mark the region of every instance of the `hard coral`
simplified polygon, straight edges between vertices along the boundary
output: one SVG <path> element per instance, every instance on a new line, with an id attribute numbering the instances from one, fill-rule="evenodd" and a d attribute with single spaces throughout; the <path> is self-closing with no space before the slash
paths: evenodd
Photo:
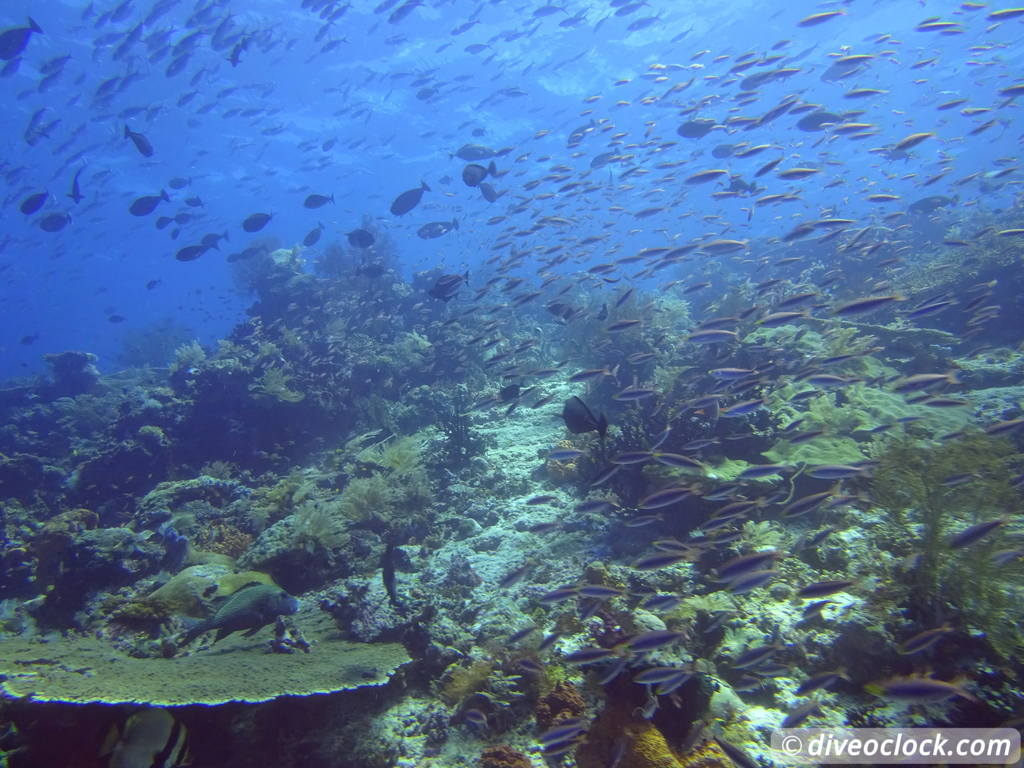
<path id="1" fill-rule="evenodd" d="M 625 740 L 625 749 L 618 764 L 619 768 L 733 768 L 733 763 L 715 741 L 709 741 L 684 753 L 679 753 L 671 747 L 663 734 L 653 723 L 635 716 L 627 707 L 610 705 L 593 723 L 584 741 L 577 750 L 575 758 L 578 768 L 605 768 L 621 743 Z"/>
<path id="2" fill-rule="evenodd" d="M 481 768 L 530 768 L 532 764 L 524 754 L 506 745 L 496 745 L 483 750 L 480 761 Z"/>
<path id="3" fill-rule="evenodd" d="M 549 459 L 546 463 L 546 471 L 551 480 L 559 484 L 576 482 L 580 477 L 580 470 L 577 459 L 559 460 Z M 577 449 L 577 446 L 567 440 L 562 440 L 557 443 L 556 450 L 569 449 Z"/>
<path id="4" fill-rule="evenodd" d="M 61 513 L 51 518 L 45 523 L 32 544 L 31 551 L 38 561 L 37 572 L 37 580 L 43 584 L 51 584 L 63 570 L 72 550 L 75 537 L 83 531 L 95 529 L 98 525 L 98 516 L 94 511 L 84 508 L 74 508 Z"/>
<path id="5" fill-rule="evenodd" d="M 195 548 L 203 551 L 223 554 L 236 559 L 246 552 L 254 541 L 254 537 L 250 534 L 229 523 L 216 523 L 211 526 L 200 531 L 193 542 Z"/>
<path id="6" fill-rule="evenodd" d="M 584 701 L 573 684 L 567 681 L 559 681 L 551 691 L 539 699 L 535 707 L 535 715 L 538 727 L 542 730 L 546 730 L 562 721 L 580 716 L 584 713 L 586 706 Z"/>

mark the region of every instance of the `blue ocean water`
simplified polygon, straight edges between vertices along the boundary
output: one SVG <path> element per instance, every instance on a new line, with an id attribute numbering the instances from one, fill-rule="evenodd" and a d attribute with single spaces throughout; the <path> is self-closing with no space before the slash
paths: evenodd
<path id="1" fill-rule="evenodd" d="M 859 221 L 875 219 L 925 195 L 957 196 L 963 204 L 998 210 L 1013 202 L 1013 175 L 986 180 L 1013 165 L 1020 134 L 1013 126 L 1017 103 L 998 93 L 1020 72 L 1020 20 L 990 23 L 984 10 L 956 3 L 839 5 L 843 14 L 811 27 L 798 27 L 799 20 L 831 6 L 639 3 L 288 3 L 10 3 L 3 9 L 5 26 L 25 25 L 30 14 L 42 29 L 4 68 L 3 262 L 4 282 L 3 374 L 38 373 L 41 354 L 71 349 L 95 351 L 104 370 L 115 370 L 126 336 L 167 321 L 209 344 L 241 318 L 248 298 L 236 290 L 224 257 L 256 240 L 239 226 L 253 212 L 274 215 L 262 233 L 290 247 L 323 221 L 323 244 L 371 218 L 395 240 L 403 269 L 475 269 L 489 257 L 502 229 L 528 229 L 546 215 L 568 216 L 571 231 L 548 229 L 526 248 L 561 242 L 583 262 L 716 232 L 768 239 L 826 211 Z M 751 198 L 714 200 L 713 187 L 682 185 L 691 172 L 722 166 L 749 182 L 759 166 L 778 155 L 822 172 L 794 183 L 758 183 L 773 192 L 797 192 L 799 201 L 746 214 Z M 758 116 L 791 95 L 837 112 L 863 110 L 856 120 L 872 124 L 854 138 L 799 131 L 786 114 L 753 131 L 742 121 L 698 139 L 680 138 L 675 129 L 689 116 L 719 121 Z M 501 199 L 489 204 L 459 179 L 464 162 L 450 156 L 468 142 L 511 151 L 499 159 Z M 423 180 L 433 189 L 413 213 L 400 218 L 388 214 L 392 198 Z M 174 253 L 211 233 L 227 233 L 230 239 L 192 264 L 175 262 Z M 716 144 L 770 144 L 757 157 L 720 162 L 709 154 Z M 919 131 L 936 134 L 907 157 L 892 160 L 877 151 Z M 458 218 L 460 229 L 434 242 L 415 237 L 423 223 Z M 146 217 L 128 213 L 132 200 L 164 190 L 171 198 Z M 831 64 L 846 55 L 871 56 L 840 79 L 822 79 Z M 743 76 L 792 69 L 756 88 L 756 100 L 741 99 Z M 41 211 L 25 216 L 17 208 L 29 194 L 50 194 Z M 154 155 L 145 158 L 124 135 L 125 126 L 149 139 Z M 61 232 L 43 232 L 39 222 L 52 213 L 71 217 Z M 313 211 L 301 205 L 310 192 L 334 196 L 334 203 Z M 592 121 L 601 127 L 570 149 L 566 137 Z M 958 26 L 919 32 L 918 24 L 933 15 Z M 983 113 L 936 109 L 959 97 Z M 607 235 L 597 246 L 581 247 L 571 233 Z M 591 169 L 593 158 L 610 151 L 626 158 Z M 594 192 L 556 191 L 581 177 Z M 871 191 L 900 195 L 896 203 L 871 203 Z M 156 219 L 181 214 L 190 220 L 156 229 Z M 648 206 L 665 210 L 640 221 L 629 215 Z M 76 204 L 67 195 L 78 171 L 82 197 Z M 882 91 L 854 99 L 843 98 L 856 87 Z M 941 172 L 944 178 L 923 190 L 922 181 Z M 168 187 L 174 177 L 189 180 L 181 190 Z"/>
<path id="2" fill-rule="evenodd" d="M 782 765 L 766 746 L 771 731 L 794 725 L 1020 727 L 1024 466 L 1024 217 L 1021 190 L 1024 9 L 979 2 L 773 2 L 362 0 L 9 2 L 0 11 L 0 89 L 3 93 L 0 376 L 0 628 L 14 667 L 0 657 L 0 765 L 127 765 L 132 732 L 169 766 L 189 764 L 184 733 L 198 765 L 432 766 L 646 768 L 651 744 L 669 767 L 709 750 L 714 765 Z M 208 686 L 181 685 L 193 670 Z"/>

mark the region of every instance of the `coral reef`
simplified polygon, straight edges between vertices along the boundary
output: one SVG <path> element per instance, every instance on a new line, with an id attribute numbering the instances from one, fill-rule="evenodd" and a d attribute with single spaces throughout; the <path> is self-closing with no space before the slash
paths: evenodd
<path id="1" fill-rule="evenodd" d="M 548 729 L 562 721 L 582 716 L 586 709 L 586 702 L 571 682 L 565 680 L 561 680 L 556 682 L 551 690 L 539 698 L 535 705 L 534 712 L 538 728 L 543 731 Z"/>
<path id="2" fill-rule="evenodd" d="M 526 755 L 506 745 L 496 745 L 485 748 L 481 754 L 479 768 L 531 768 L 532 764 Z"/>
<path id="3" fill-rule="evenodd" d="M 1021 602 L 1020 499 L 1024 462 L 1019 349 L 965 349 L 951 329 L 917 327 L 895 310 L 870 323 L 817 312 L 820 296 L 793 278 L 759 282 L 755 272 L 729 275 L 709 260 L 705 277 L 724 292 L 705 304 L 674 278 L 653 293 L 588 276 L 588 290 L 520 289 L 517 277 L 483 271 L 478 305 L 440 302 L 431 293 L 443 270 L 405 277 L 385 229 L 368 217 L 374 246 L 283 247 L 263 240 L 229 264 L 240 285 L 256 294 L 245 321 L 206 349 L 168 324 L 126 339 L 125 355 L 142 367 L 103 376 L 87 352 L 50 356 L 51 376 L 0 391 L 0 470 L 2 687 L 20 708 L 18 726 L 35 721 L 32 706 L 128 703 L 181 707 L 191 730 L 207 730 L 202 763 L 238 765 L 219 742 L 258 745 L 275 759 L 386 768 L 410 766 L 517 768 L 559 761 L 537 738 L 560 725 L 580 730 L 563 745 L 581 768 L 671 768 L 731 765 L 716 736 L 766 766 L 776 764 L 766 737 L 802 706 L 813 725 L 997 724 L 1018 715 L 1021 644 L 1014 608 Z M 212 644 L 181 642 L 238 589 L 273 584 L 299 599 L 299 612 Z M 871 693 L 883 677 L 927 672 L 967 693 L 948 702 L 908 706 Z M 816 311 L 774 327 L 750 313 L 799 291 Z M 572 395 L 608 418 L 607 430 L 573 433 L 560 414 Z M 690 343 L 705 322 L 728 328 L 723 344 Z M 522 322 L 504 325 L 492 314 L 511 306 Z M 294 724 L 295 739 L 277 744 L 280 723 Z M 805 686 L 820 674 L 829 682 L 818 692 Z"/>

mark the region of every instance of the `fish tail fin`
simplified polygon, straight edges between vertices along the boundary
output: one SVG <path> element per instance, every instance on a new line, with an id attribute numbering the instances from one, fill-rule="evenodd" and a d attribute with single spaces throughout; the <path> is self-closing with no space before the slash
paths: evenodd
<path id="1" fill-rule="evenodd" d="M 179 643 L 179 647 L 183 647 L 189 644 L 201 634 L 207 631 L 207 621 L 195 621 L 191 623 L 182 637 Z"/>
<path id="2" fill-rule="evenodd" d="M 124 129 L 123 138 L 127 139 L 130 138 L 130 132 L 131 134 L 129 127 L 125 123 Z"/>
<path id="3" fill-rule="evenodd" d="M 29 26 L 34 33 L 40 34 L 44 34 L 43 30 L 33 18 L 29 16 L 28 19 Z"/>
<path id="4" fill-rule="evenodd" d="M 159 196 L 165 201 L 169 203 L 170 199 L 165 189 L 161 189 L 160 191 L 160 195 Z"/>
<path id="5" fill-rule="evenodd" d="M 329 198 L 331 203 L 335 203 L 334 194 L 332 193 Z"/>
<path id="6" fill-rule="evenodd" d="M 225 231 L 222 236 L 224 240 L 229 241 L 230 239 L 228 230 L 225 230 Z"/>
<path id="7" fill-rule="evenodd" d="M 464 281 L 468 284 L 469 278 L 469 270 L 467 269 L 464 274 L 463 277 Z"/>
<path id="8" fill-rule="evenodd" d="M 431 191 L 431 189 L 424 180 L 422 183 L 421 181 L 421 187 L 423 191 Z"/>
<path id="9" fill-rule="evenodd" d="M 489 164 L 487 168 L 488 174 L 492 176 L 492 177 L 496 177 L 498 174 L 494 161 L 492 160 Z"/>
<path id="10" fill-rule="evenodd" d="M 452 222 L 452 228 L 454 229 L 458 229 L 459 227 L 458 219 L 454 218 Z"/>

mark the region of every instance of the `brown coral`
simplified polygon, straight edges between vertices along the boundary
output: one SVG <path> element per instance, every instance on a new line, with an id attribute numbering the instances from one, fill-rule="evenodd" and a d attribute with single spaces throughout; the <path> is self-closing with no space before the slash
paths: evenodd
<path id="1" fill-rule="evenodd" d="M 539 699 L 535 707 L 535 715 L 538 727 L 543 731 L 548 729 L 562 721 L 580 716 L 585 712 L 586 704 L 573 684 L 566 681 L 559 681 L 551 691 Z"/>
<path id="2" fill-rule="evenodd" d="M 483 750 L 480 761 L 481 768 L 531 768 L 531 763 L 528 757 L 522 753 L 506 745 L 496 745 Z"/>
<path id="3" fill-rule="evenodd" d="M 95 529 L 99 522 L 97 512 L 84 508 L 74 508 L 61 513 L 47 520 L 32 543 L 32 553 L 37 559 L 37 567 L 36 578 L 39 583 L 47 585 L 53 583 L 64 570 L 66 558 L 70 552 L 75 536 L 83 531 Z"/>
<path id="4" fill-rule="evenodd" d="M 233 525 L 226 523 L 216 523 L 200 531 L 193 543 L 195 548 L 202 551 L 226 555 L 233 559 L 237 559 L 248 550 L 254 540 L 253 536 Z"/>

